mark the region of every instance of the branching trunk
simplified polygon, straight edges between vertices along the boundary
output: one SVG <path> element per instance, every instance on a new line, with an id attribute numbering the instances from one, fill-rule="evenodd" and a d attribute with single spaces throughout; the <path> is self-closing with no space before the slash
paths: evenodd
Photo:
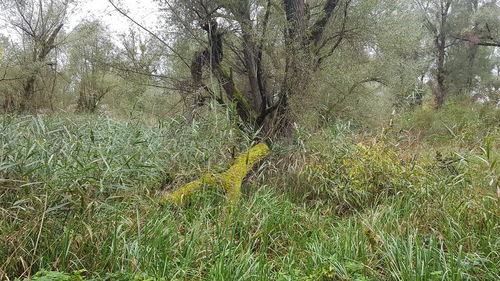
<path id="1" fill-rule="evenodd" d="M 219 81 L 228 100 L 236 105 L 237 112 L 243 122 L 249 124 L 256 130 L 260 130 L 263 137 L 290 137 L 292 133 L 293 118 L 290 112 L 290 97 L 306 96 L 312 73 L 317 69 L 313 63 L 319 61 L 317 57 L 324 46 L 326 46 L 324 36 L 325 29 L 338 5 L 339 0 L 326 0 L 320 18 L 309 27 L 308 10 L 305 0 L 282 0 L 287 22 L 286 30 L 284 35 L 286 55 L 284 74 L 280 86 L 273 88 L 277 94 L 272 95 L 267 87 L 267 79 L 263 64 L 264 40 L 271 11 L 272 1 L 268 0 L 262 24 L 263 35 L 259 42 L 256 38 L 255 26 L 251 18 L 250 1 L 241 1 L 236 3 L 227 4 L 227 11 L 231 12 L 241 28 L 241 55 L 237 54 L 243 63 L 241 74 L 245 75 L 248 82 L 248 91 L 242 92 L 235 84 L 231 70 L 227 70 L 222 66 L 223 56 L 222 34 L 218 29 L 217 23 L 210 14 L 203 16 L 198 12 L 198 18 L 209 18 L 208 23 L 201 26 L 207 33 L 209 44 L 208 48 L 196 54 L 191 65 L 191 75 L 196 89 L 203 89 L 202 74 L 205 67 L 209 68 L 212 73 Z M 336 39 L 337 46 L 341 41 L 344 34 L 340 34 Z M 346 9 L 344 16 L 346 16 L 348 3 Z"/>
<path id="2" fill-rule="evenodd" d="M 55 40 L 62 28 L 64 24 L 59 24 L 52 32 L 48 38 L 41 42 L 41 46 L 39 50 L 35 50 L 35 54 L 33 63 L 39 63 L 45 61 L 47 57 L 50 53 L 55 47 Z M 38 71 L 35 71 L 28 77 L 24 85 L 23 94 L 20 106 L 22 111 L 31 110 L 33 109 L 33 99 L 35 95 L 35 88 L 36 80 L 38 75 Z M 36 41 L 41 39 L 35 38 Z"/>
<path id="3" fill-rule="evenodd" d="M 237 111 L 241 119 L 245 122 L 252 124 L 255 122 L 256 115 L 247 99 L 236 86 L 231 71 L 226 70 L 222 65 L 223 56 L 222 33 L 218 31 L 218 26 L 216 21 L 211 21 L 203 25 L 203 28 L 207 33 L 209 41 L 209 46 L 207 49 L 197 53 L 194 57 L 191 66 L 191 73 L 194 85 L 199 88 L 202 84 L 202 75 L 204 67 L 209 67 L 214 76 L 218 79 L 224 90 L 227 96 L 236 106 Z"/>
<path id="4" fill-rule="evenodd" d="M 304 0 L 283 0 L 284 7 L 288 24 L 285 38 L 286 42 L 288 55 L 286 61 L 285 77 L 281 91 L 281 96 L 276 111 L 271 119 L 271 127 L 273 132 L 286 137 L 290 137 L 292 133 L 292 126 L 294 121 L 290 113 L 289 104 L 290 97 L 296 97 L 307 96 L 311 79 L 314 69 L 318 69 L 312 64 L 316 60 L 315 56 L 320 52 L 319 48 L 324 45 L 321 44 L 326 27 L 338 4 L 338 0 L 327 0 L 323 8 L 323 14 L 312 26 L 308 33 L 307 18 L 308 13 L 306 4 Z M 340 36 L 339 44 L 342 39 L 343 35 Z"/>

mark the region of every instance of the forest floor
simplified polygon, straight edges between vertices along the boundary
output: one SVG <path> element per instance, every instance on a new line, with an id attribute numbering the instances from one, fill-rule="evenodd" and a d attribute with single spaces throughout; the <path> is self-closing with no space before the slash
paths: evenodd
<path id="1" fill-rule="evenodd" d="M 158 203 L 165 193 L 208 172 L 221 172 L 228 168 L 235 154 L 251 147 L 254 143 L 218 113 L 209 114 L 205 121 L 189 122 L 183 119 L 172 119 L 149 127 L 139 120 L 117 121 L 108 117 L 56 115 L 44 117 L 3 115 L 0 119 L 0 279 L 67 280 L 470 280 L 500 280 L 500 201 L 499 184 L 500 110 L 477 107 L 449 106 L 439 113 L 423 109 L 400 117 L 393 128 L 369 132 L 339 122 L 317 132 L 298 131 L 293 147 L 272 143 L 271 156 L 245 180 L 241 201 L 228 205 L 225 195 L 213 188 L 207 187 L 181 205 Z"/>

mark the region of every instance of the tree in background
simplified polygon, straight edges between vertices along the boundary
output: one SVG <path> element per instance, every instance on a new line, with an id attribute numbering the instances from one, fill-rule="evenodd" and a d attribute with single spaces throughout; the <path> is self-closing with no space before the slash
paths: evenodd
<path id="1" fill-rule="evenodd" d="M 31 0 L 27 1 L 1 1 L 1 6 L 4 12 L 5 19 L 9 22 L 11 27 L 20 35 L 20 41 L 16 42 L 22 51 L 17 56 L 17 65 L 22 68 L 23 77 L 20 105 L 20 110 L 34 110 L 36 106 L 34 102 L 35 95 L 39 89 L 37 89 L 37 83 L 43 70 L 49 68 L 55 71 L 57 66 L 57 58 L 51 58 L 51 54 L 63 41 L 57 39 L 61 33 L 66 20 L 72 0 L 60 0 L 40 1 Z"/>
<path id="2" fill-rule="evenodd" d="M 109 36 L 109 32 L 99 21 L 93 21 L 80 24 L 75 30 L 73 35 L 74 39 L 69 49 L 70 73 L 74 90 L 77 93 L 78 99 L 77 103 L 79 112 L 95 112 L 100 101 L 116 87 L 118 83 L 116 78 L 112 74 L 110 64 L 114 61 L 115 55 L 115 47 Z"/>
<path id="3" fill-rule="evenodd" d="M 2 15 L 16 34 L 2 43 L 4 51 L 0 64 L 0 89 L 4 97 L 4 108 L 32 111 L 48 105 L 52 108 L 57 101 L 62 105 L 76 94 L 80 111 L 94 112 L 99 102 L 112 103 L 122 111 L 136 112 L 149 111 L 159 118 L 167 116 L 158 111 L 179 112 L 183 110 L 193 116 L 204 110 L 203 105 L 213 101 L 228 109 L 243 127 L 264 137 L 290 136 L 296 123 L 311 119 L 317 124 L 343 119 L 355 120 L 384 119 L 394 111 L 422 105 L 425 92 L 424 82 L 429 79 L 437 108 L 441 108 L 447 99 L 458 93 L 481 96 L 481 100 L 495 100 L 496 75 L 493 71 L 498 54 L 492 47 L 497 46 L 500 34 L 499 6 L 496 1 L 462 0 L 387 0 L 383 1 L 321 0 L 159 0 L 167 28 L 158 33 L 146 29 L 130 17 L 137 27 L 113 42 L 110 31 L 97 22 L 85 22 L 69 35 L 65 35 L 64 24 L 74 2 L 70 0 L 0 1 L 5 11 Z M 128 16 L 124 8 L 119 8 L 110 0 L 121 13 Z M 138 32 L 139 28 L 149 32 L 146 36 Z M 175 109 L 164 110 L 167 104 Z"/>
<path id="4" fill-rule="evenodd" d="M 169 68 L 170 62 L 168 53 L 165 49 L 164 45 L 149 34 L 141 34 L 138 29 L 132 28 L 126 33 L 120 35 L 119 43 L 122 47 L 117 54 L 117 59 L 110 64 L 117 75 L 121 78 L 122 84 L 119 89 L 123 97 L 118 99 L 121 103 L 127 104 L 132 107 L 132 112 L 157 112 L 159 120 L 161 115 L 158 111 L 158 107 L 165 112 L 169 111 L 162 101 L 166 99 L 174 99 L 175 95 L 169 91 L 173 87 L 169 87 L 175 79 Z M 150 98 L 148 94 L 155 96 Z"/>
<path id="5" fill-rule="evenodd" d="M 421 42 L 425 35 L 420 23 L 416 20 L 418 15 L 410 1 L 365 1 L 361 4 L 351 6 L 350 15 L 348 25 L 350 31 L 344 42 L 331 57 L 324 60 L 320 72 L 316 73 L 313 78 L 315 90 L 310 93 L 312 109 L 302 115 L 310 117 L 314 114 L 319 114 L 320 126 L 334 123 L 340 120 L 346 120 L 353 121 L 362 126 L 371 127 L 381 124 L 386 124 L 393 111 L 401 112 L 409 108 L 421 105 L 424 92 L 421 78 L 427 71 L 426 52 L 421 47 Z"/>
<path id="6" fill-rule="evenodd" d="M 421 9 L 424 20 L 424 25 L 430 33 L 432 37 L 432 41 L 434 61 L 433 73 L 432 74 L 433 79 L 429 81 L 429 85 L 435 97 L 435 105 L 436 109 L 440 109 L 444 104 L 447 93 L 447 88 L 445 83 L 447 73 L 445 66 L 447 55 L 447 51 L 450 46 L 452 40 L 451 36 L 454 26 L 450 22 L 450 14 L 452 10 L 452 4 L 457 0 L 435 0 L 423 1 L 417 0 L 418 7 Z"/>
<path id="7" fill-rule="evenodd" d="M 470 0 L 468 1 L 463 1 L 462 17 L 468 19 L 468 23 L 459 33 L 453 36 L 461 42 L 455 50 L 458 54 L 453 56 L 453 63 L 450 67 L 453 76 L 460 76 L 458 77 L 450 77 L 450 83 L 456 88 L 458 92 L 464 92 L 473 96 L 476 100 L 480 98 L 484 101 L 490 101 L 496 105 L 499 99 L 494 96 L 499 94 L 495 87 L 495 67 L 499 58 L 499 54 L 495 47 L 500 47 L 500 7 L 497 1 L 486 1 Z"/>
<path id="8" fill-rule="evenodd" d="M 428 83 L 435 97 L 435 105 L 437 109 L 441 109 L 449 94 L 464 92 L 471 94 L 478 86 L 478 80 L 490 75 L 493 66 L 487 62 L 495 50 L 482 48 L 497 46 L 500 39 L 499 27 L 500 21 L 498 14 L 500 8 L 496 5 L 496 1 L 460 0 L 430 0 L 424 1 L 416 0 L 417 7 L 420 11 L 424 21 L 424 25 L 430 34 L 432 43 L 433 65 L 431 75 L 432 79 Z"/>
<path id="9" fill-rule="evenodd" d="M 3 99 L 3 110 L 8 111 L 12 110 L 16 107 L 15 100 L 16 86 L 22 77 L 18 70 L 17 72 L 13 64 L 14 59 L 12 53 L 13 49 L 12 45 L 6 37 L 0 35 L 0 93 Z"/>

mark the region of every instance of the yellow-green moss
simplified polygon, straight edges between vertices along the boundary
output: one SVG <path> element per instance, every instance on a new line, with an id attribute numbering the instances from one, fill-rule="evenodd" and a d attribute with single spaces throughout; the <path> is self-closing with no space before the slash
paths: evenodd
<path id="1" fill-rule="evenodd" d="M 254 111 L 253 111 L 251 106 L 247 99 L 243 94 L 237 87 L 233 85 L 233 89 L 234 93 L 232 98 L 239 104 L 248 115 L 251 119 L 253 122 L 256 118 Z M 219 72 L 228 80 L 231 80 L 231 76 L 228 72 L 223 66 L 219 65 L 218 70 L 219 68 Z"/>
<path id="2" fill-rule="evenodd" d="M 236 201 L 240 198 L 241 192 L 241 185 L 243 180 L 253 167 L 269 154 L 269 148 L 265 143 L 260 143 L 251 148 L 249 151 L 237 157 L 231 167 L 226 172 L 215 174 L 207 173 L 199 179 L 185 185 L 172 193 L 168 193 L 164 199 L 177 203 L 181 203 L 204 185 L 214 185 L 224 191 L 230 201 Z"/>

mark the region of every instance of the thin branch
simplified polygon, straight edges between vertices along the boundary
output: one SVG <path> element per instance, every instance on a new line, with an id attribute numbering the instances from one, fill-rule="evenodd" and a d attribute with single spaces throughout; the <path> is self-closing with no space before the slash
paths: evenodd
<path id="1" fill-rule="evenodd" d="M 126 13 L 118 7 L 111 1 L 113 0 L 108 0 L 109 3 L 121 14 L 127 18 L 142 29 L 158 40 L 163 44 L 173 53 L 179 57 L 184 64 L 188 67 L 190 67 L 190 65 L 182 56 L 182 55 L 169 45 L 166 41 L 162 39 L 157 35 L 153 32 L 142 25 L 132 18 Z"/>
<path id="2" fill-rule="evenodd" d="M 500 47 L 500 42 L 492 41 L 482 41 L 479 39 L 480 41 L 476 41 L 469 38 L 462 37 L 458 36 L 451 36 L 454 38 L 458 40 L 467 42 L 471 43 L 475 45 L 493 47 Z"/>
<path id="3" fill-rule="evenodd" d="M 18 77 L 14 78 L 2 78 L 1 77 L 0 82 L 12 81 L 21 80 L 24 78 L 22 77 Z"/>
<path id="4" fill-rule="evenodd" d="M 168 80 L 179 81 L 175 78 L 159 74 L 156 74 L 144 72 L 132 69 L 131 68 L 121 67 L 117 65 L 107 63 L 103 63 L 104 66 L 107 66 L 112 68 L 118 70 L 125 72 L 128 72 L 136 74 L 143 76 L 151 77 L 155 78 L 159 78 Z"/>

